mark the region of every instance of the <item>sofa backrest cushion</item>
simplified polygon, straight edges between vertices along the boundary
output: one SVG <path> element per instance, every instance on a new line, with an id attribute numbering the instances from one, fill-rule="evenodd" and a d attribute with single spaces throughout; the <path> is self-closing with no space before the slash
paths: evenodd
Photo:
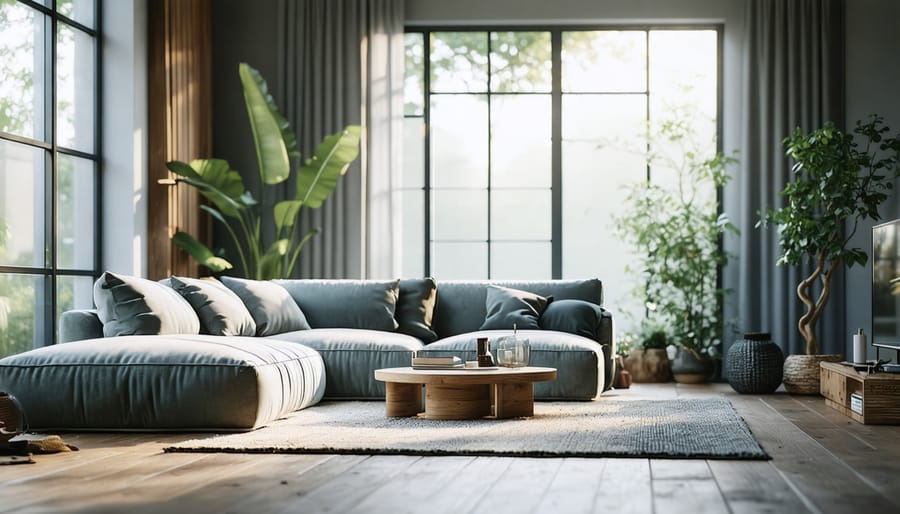
<path id="1" fill-rule="evenodd" d="M 228 336 L 256 336 L 256 324 L 252 316 L 239 296 L 215 278 L 208 278 L 200 279 L 174 276 L 169 279 L 170 286 L 189 302 L 199 317 L 201 324 L 201 331 L 205 334 Z"/>
<path id="2" fill-rule="evenodd" d="M 513 329 L 540 329 L 539 318 L 553 297 L 544 297 L 530 292 L 493 285 L 489 285 L 487 290 L 486 297 L 486 319 L 479 329 L 484 330 Z"/>
<path id="3" fill-rule="evenodd" d="M 263 336 L 273 335 L 298 330 L 308 330 L 310 326 L 304 313 L 283 287 L 273 281 L 259 281 L 223 276 L 221 280 L 223 284 L 237 294 L 251 315 L 256 325 L 256 336 Z"/>
<path id="4" fill-rule="evenodd" d="M 198 334 L 200 329 L 200 321 L 190 304 L 175 291 L 166 285 L 146 279 L 118 274 L 107 271 L 94 283 L 93 294 L 99 319 L 103 324 L 103 333 L 105 337 L 134 335 Z"/>
<path id="5" fill-rule="evenodd" d="M 437 281 L 437 294 L 433 324 L 433 328 L 440 338 L 478 330 L 486 318 L 486 299 L 489 284 L 531 292 L 545 297 L 553 296 L 554 301 L 562 299 L 576 299 L 602 305 L 602 282 L 598 279 L 586 279 L 584 280 L 557 280 L 512 282 L 508 281 Z"/>
<path id="6" fill-rule="evenodd" d="M 382 281 L 337 279 L 333 280 L 288 279 L 273 281 L 286 289 L 305 314 L 312 328 L 353 328 L 389 331 L 395 331 L 398 325 L 394 317 L 399 293 L 399 280 Z"/>
<path id="7" fill-rule="evenodd" d="M 437 339 L 437 335 L 432 328 L 432 322 L 436 296 L 436 283 L 432 277 L 420 279 L 404 279 L 399 282 L 399 295 L 394 316 L 398 324 L 397 332 L 413 336 L 426 343 L 432 342 Z"/>

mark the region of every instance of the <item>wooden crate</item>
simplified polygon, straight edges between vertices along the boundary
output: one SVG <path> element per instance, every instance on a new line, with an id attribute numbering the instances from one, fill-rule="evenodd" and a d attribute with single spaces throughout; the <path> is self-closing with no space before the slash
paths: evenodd
<path id="1" fill-rule="evenodd" d="M 900 374 L 888 373 L 869 373 L 856 371 L 853 367 L 831 362 L 821 362 L 820 366 L 821 370 L 821 379 L 820 392 L 826 399 L 826 404 L 859 422 L 865 424 L 900 424 Z"/>

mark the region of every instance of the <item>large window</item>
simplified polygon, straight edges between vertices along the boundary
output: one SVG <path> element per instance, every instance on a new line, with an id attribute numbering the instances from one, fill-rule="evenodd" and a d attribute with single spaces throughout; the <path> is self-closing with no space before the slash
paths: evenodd
<path id="1" fill-rule="evenodd" d="M 614 237 L 610 219 L 620 208 L 629 185 L 651 181 L 677 186 L 663 156 L 686 151 L 717 152 L 719 31 L 715 28 L 571 30 L 567 28 L 479 30 L 410 30 L 406 36 L 405 130 L 403 184 L 394 192 L 402 221 L 401 259 L 404 276 L 432 275 L 441 279 L 537 279 L 599 277 L 604 281 L 605 295 L 620 313 L 627 310 L 637 318 L 644 307 L 637 301 L 625 304 L 633 279 L 625 271 L 631 252 Z M 653 137 L 664 123 L 687 124 L 692 147 Z"/>
<path id="2" fill-rule="evenodd" d="M 58 0 L 28 1 L 0 0 L 0 169 L 0 357 L 55 343 L 58 313 L 68 309 L 92 307 L 91 287 L 98 268 L 97 242 L 98 206 L 98 95 L 99 13 L 95 0 Z"/>

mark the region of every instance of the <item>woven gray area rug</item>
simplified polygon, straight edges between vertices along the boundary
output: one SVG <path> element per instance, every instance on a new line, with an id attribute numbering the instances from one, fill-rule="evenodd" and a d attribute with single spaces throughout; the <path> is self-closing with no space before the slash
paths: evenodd
<path id="1" fill-rule="evenodd" d="M 293 414 L 257 431 L 193 439 L 165 448 L 165 452 L 312 453 L 438 455 L 478 455 L 552 457 L 629 457 L 727 459 L 770 459 L 728 400 L 723 398 L 638 401 L 601 400 L 588 402 L 535 402 L 535 417 L 498 420 L 490 419 L 457 421 L 385 417 L 383 402 L 326 402 Z"/>

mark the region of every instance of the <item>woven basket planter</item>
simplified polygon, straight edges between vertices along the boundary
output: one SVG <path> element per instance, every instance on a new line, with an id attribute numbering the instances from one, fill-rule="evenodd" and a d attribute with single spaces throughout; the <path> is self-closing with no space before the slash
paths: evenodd
<path id="1" fill-rule="evenodd" d="M 820 394 L 820 362 L 842 362 L 845 356 L 837 354 L 830 355 L 790 355 L 785 360 L 784 366 L 783 381 L 786 391 L 791 394 Z"/>

